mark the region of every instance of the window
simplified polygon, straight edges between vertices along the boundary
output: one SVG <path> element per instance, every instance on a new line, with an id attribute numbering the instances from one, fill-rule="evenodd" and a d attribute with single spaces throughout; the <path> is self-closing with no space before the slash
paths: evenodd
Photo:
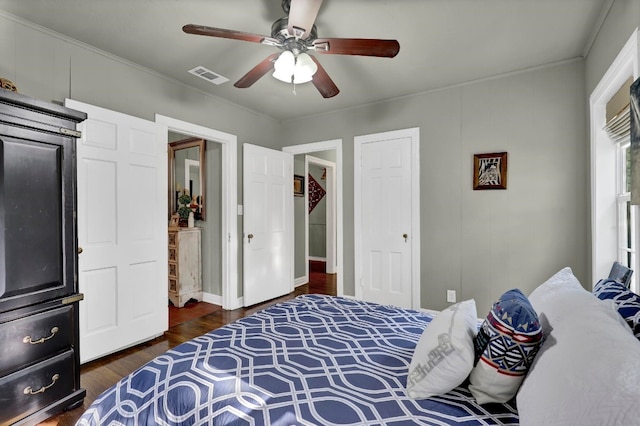
<path id="1" fill-rule="evenodd" d="M 631 171 L 630 148 L 629 137 L 616 143 L 617 158 L 615 170 L 617 183 L 616 199 L 617 209 L 617 221 L 616 225 L 618 233 L 618 246 L 617 261 L 630 268 L 635 270 L 632 276 L 631 287 L 634 292 L 638 293 L 638 275 L 640 271 L 636 270 L 637 261 L 638 233 L 638 206 L 632 206 L 630 203 L 630 191 Z"/>
<path id="2" fill-rule="evenodd" d="M 640 289 L 640 266 L 637 254 L 640 228 L 638 224 L 638 207 L 630 205 L 629 180 L 629 138 L 616 138 L 605 127 L 611 127 L 614 116 L 622 116 L 624 103 L 620 104 L 613 100 L 630 79 L 636 80 L 639 68 L 638 57 L 640 42 L 638 30 L 636 28 L 590 96 L 591 179 L 592 282 L 608 276 L 613 262 L 617 261 L 634 269 L 631 286 L 636 291 Z M 628 91 L 626 91 L 626 103 L 628 103 Z"/>

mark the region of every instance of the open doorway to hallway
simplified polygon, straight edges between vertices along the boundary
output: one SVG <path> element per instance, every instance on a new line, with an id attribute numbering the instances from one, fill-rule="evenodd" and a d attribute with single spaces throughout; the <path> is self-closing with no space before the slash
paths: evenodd
<path id="1" fill-rule="evenodd" d="M 284 147 L 283 151 L 288 152 L 294 155 L 294 173 L 303 178 L 305 188 L 303 196 L 297 197 L 294 203 L 295 240 L 294 245 L 294 277 L 296 286 L 311 284 L 311 278 L 309 260 L 329 260 L 330 266 L 321 274 L 331 273 L 333 277 L 321 280 L 326 283 L 326 279 L 332 279 L 335 283 L 335 295 L 342 295 L 343 291 L 341 271 L 343 243 L 342 234 L 342 140 L 337 140 L 328 141 Z M 326 194 L 327 200 L 331 200 L 329 207 L 323 207 L 333 215 L 331 228 L 322 234 L 332 236 L 333 243 L 327 243 L 328 251 L 323 252 L 323 256 L 312 256 L 309 247 L 309 236 L 312 232 L 309 225 L 309 211 L 314 203 L 314 198 L 318 195 L 311 193 L 315 190 L 308 187 L 311 180 L 309 169 L 310 164 L 318 165 L 322 171 L 313 178 Z M 320 184 L 326 167 L 326 180 L 330 183 Z"/>

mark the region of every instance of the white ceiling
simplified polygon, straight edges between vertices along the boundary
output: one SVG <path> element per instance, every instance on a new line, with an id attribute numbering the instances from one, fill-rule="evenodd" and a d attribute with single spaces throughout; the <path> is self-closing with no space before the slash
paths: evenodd
<path id="1" fill-rule="evenodd" d="M 277 52 L 277 48 L 254 43 L 186 34 L 180 28 L 189 23 L 270 35 L 271 24 L 284 14 L 279 0 L 0 0 L 0 9 L 153 70 L 210 94 L 279 119 L 284 119 L 335 110 L 425 91 L 580 57 L 586 54 L 611 1 L 603 0 L 324 0 L 316 22 L 319 37 L 370 38 L 397 39 L 400 45 L 400 53 L 394 59 L 335 55 L 315 55 L 341 91 L 337 96 L 325 100 L 310 83 L 297 86 L 295 96 L 290 86 L 267 75 L 247 89 L 237 89 L 232 84 L 270 54 Z M 200 64 L 228 78 L 229 82 L 216 86 L 186 72 Z"/>

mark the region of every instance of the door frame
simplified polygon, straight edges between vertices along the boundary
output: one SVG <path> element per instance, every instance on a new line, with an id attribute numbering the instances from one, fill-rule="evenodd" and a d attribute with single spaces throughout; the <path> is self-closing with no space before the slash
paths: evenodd
<path id="1" fill-rule="evenodd" d="M 336 260 L 335 273 L 337 273 L 336 282 L 336 291 L 338 296 L 343 296 L 343 196 L 342 143 L 342 139 L 336 139 L 324 141 L 283 147 L 282 150 L 290 153 L 294 155 L 303 154 L 311 154 L 315 152 L 334 150 L 336 151 L 335 171 L 335 196 L 336 206 L 335 210 L 336 242 Z M 305 243 L 306 249 L 305 258 L 308 259 L 308 228 L 305 232 Z M 308 278 L 308 262 L 307 260 L 306 272 Z M 308 227 L 308 218 L 306 227 Z"/>
<path id="2" fill-rule="evenodd" d="M 420 163 L 419 146 L 419 127 L 411 128 L 365 135 L 354 136 L 354 258 L 355 292 L 356 299 L 362 299 L 362 258 L 361 254 L 362 248 L 362 230 L 360 218 L 362 214 L 362 184 L 360 171 L 362 166 L 361 159 L 362 145 L 383 140 L 405 138 L 411 138 L 411 180 L 412 184 L 411 193 L 411 230 L 412 236 L 409 240 L 411 245 L 411 291 L 412 309 L 419 309 L 421 304 L 420 281 L 420 180 L 419 167 Z"/>
<path id="3" fill-rule="evenodd" d="M 222 258 L 221 289 L 222 309 L 231 310 L 242 307 L 242 302 L 238 295 L 238 235 L 237 212 L 237 136 L 173 118 L 157 114 L 154 119 L 157 123 L 166 127 L 166 132 L 170 131 L 204 139 L 222 145 L 221 198 L 221 223 L 222 247 L 221 254 Z"/>

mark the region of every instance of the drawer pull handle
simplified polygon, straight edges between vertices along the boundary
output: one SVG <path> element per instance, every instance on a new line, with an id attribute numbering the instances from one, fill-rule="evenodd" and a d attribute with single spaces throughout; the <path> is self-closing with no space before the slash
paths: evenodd
<path id="1" fill-rule="evenodd" d="M 43 337 L 37 340 L 32 340 L 31 336 L 25 336 L 23 339 L 23 343 L 28 343 L 33 345 L 43 343 L 48 340 L 54 337 L 57 332 L 58 334 L 59 328 L 54 326 L 51 330 L 51 335 L 47 337 Z"/>
<path id="2" fill-rule="evenodd" d="M 35 391 L 29 386 L 24 389 L 23 393 L 26 395 L 35 395 L 39 393 L 43 393 L 48 389 L 52 387 L 60 377 L 59 374 L 54 374 L 52 377 L 52 381 L 49 385 L 45 386 L 43 386 L 37 390 Z"/>

